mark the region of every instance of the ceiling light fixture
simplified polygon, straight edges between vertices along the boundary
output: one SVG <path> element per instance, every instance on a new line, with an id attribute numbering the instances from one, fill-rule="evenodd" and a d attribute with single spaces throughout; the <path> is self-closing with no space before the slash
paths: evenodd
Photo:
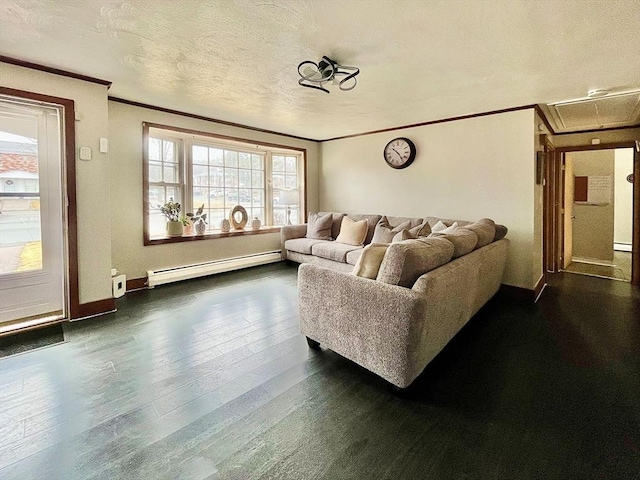
<path id="1" fill-rule="evenodd" d="M 592 89 L 588 91 L 588 97 L 591 98 L 598 98 L 603 97 L 609 94 L 611 92 L 607 89 Z"/>
<path id="2" fill-rule="evenodd" d="M 357 84 L 356 76 L 360 73 L 359 67 L 346 66 L 342 65 L 326 56 L 323 56 L 321 60 L 317 63 L 310 61 L 303 61 L 298 66 L 298 72 L 301 78 L 297 81 L 301 86 L 321 90 L 327 93 L 330 93 L 328 89 L 323 86 L 329 82 L 337 83 L 340 89 L 344 91 L 352 90 Z M 345 76 L 341 80 L 337 80 L 339 76 Z"/>

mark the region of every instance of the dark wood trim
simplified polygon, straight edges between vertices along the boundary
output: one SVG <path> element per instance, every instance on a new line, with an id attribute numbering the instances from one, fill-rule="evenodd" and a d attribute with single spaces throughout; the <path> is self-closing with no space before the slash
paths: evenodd
<path id="1" fill-rule="evenodd" d="M 491 111 L 465 115 L 436 120 L 401 126 L 393 127 L 354 134 L 347 135 L 321 140 L 318 142 L 326 142 L 364 136 L 412 128 L 438 124 L 457 121 L 486 116 L 512 112 L 530 109 L 535 109 L 537 105 L 533 104 L 523 106 Z"/>
<path id="2" fill-rule="evenodd" d="M 144 122 L 143 125 L 149 128 L 153 128 L 176 132 L 185 134 L 231 141 L 260 146 L 268 147 L 272 147 L 307 153 L 307 149 L 306 148 L 274 143 L 257 140 L 214 133 L 167 125 L 148 122 Z"/>
<path id="3" fill-rule="evenodd" d="M 566 132 L 560 132 L 553 135 L 563 136 L 561 135 L 572 135 L 588 133 L 596 133 L 608 131 L 623 130 L 631 129 L 636 128 L 640 128 L 640 124 L 633 124 L 633 125 L 617 127 L 612 127 L 596 129 L 582 130 Z"/>
<path id="4" fill-rule="evenodd" d="M 624 148 L 635 148 L 635 141 L 625 141 L 623 142 L 618 142 L 602 144 L 594 145 L 564 146 L 566 147 L 556 147 L 556 151 L 561 153 L 581 151 L 598 150 L 602 150 Z"/>
<path id="5" fill-rule="evenodd" d="M 521 301 L 524 301 L 533 304 L 536 298 L 537 298 L 536 293 L 534 290 L 509 285 L 501 284 L 498 294 L 510 298 Z"/>
<path id="6" fill-rule="evenodd" d="M 149 167 L 148 163 L 149 133 L 149 128 L 148 124 L 144 123 L 142 125 L 142 153 L 143 183 L 143 188 L 142 192 L 143 198 L 143 245 L 147 246 L 150 239 L 149 228 Z"/>
<path id="7" fill-rule="evenodd" d="M 78 312 L 77 316 L 72 317 L 72 320 L 77 320 L 83 318 L 114 312 L 116 309 L 115 298 L 108 298 L 106 299 L 85 303 L 79 305 Z"/>
<path id="8" fill-rule="evenodd" d="M 266 129 L 241 124 L 205 116 L 152 105 L 124 99 L 117 97 L 109 96 L 107 100 L 128 105 L 162 112 L 181 116 L 220 124 L 254 131 L 286 137 L 304 141 L 318 142 L 318 140 L 293 135 Z"/>
<path id="9" fill-rule="evenodd" d="M 25 99 L 46 103 L 63 107 L 64 127 L 65 170 L 67 205 L 67 231 L 66 235 L 68 255 L 68 270 L 67 275 L 69 303 L 69 317 L 74 318 L 78 316 L 79 308 L 79 283 L 78 260 L 77 225 L 76 168 L 75 137 L 75 108 L 73 100 L 3 87 L 0 87 L 0 94 Z"/>
<path id="10" fill-rule="evenodd" d="M 536 112 L 549 131 L 550 134 L 555 134 L 555 130 L 552 127 L 545 114 L 540 105 L 536 104 L 534 108 Z"/>
<path id="11" fill-rule="evenodd" d="M 232 237 L 239 237 L 252 235 L 256 235 L 280 232 L 281 227 L 277 226 L 278 227 L 264 227 L 259 230 L 250 230 L 252 229 L 231 231 L 227 233 L 208 233 L 204 235 L 198 236 L 197 235 L 177 237 L 168 237 L 152 239 L 145 238 L 144 246 L 196 241 Z"/>
<path id="12" fill-rule="evenodd" d="M 130 292 L 131 291 L 144 289 L 148 288 L 148 279 L 149 278 L 145 277 L 144 278 L 128 279 L 126 282 L 126 292 Z"/>
<path id="13" fill-rule="evenodd" d="M 105 80 L 56 68 L 30 62 L 6 56 L 0 55 L 0 62 L 14 65 L 53 74 L 75 79 L 106 86 L 110 88 L 113 82 Z"/>

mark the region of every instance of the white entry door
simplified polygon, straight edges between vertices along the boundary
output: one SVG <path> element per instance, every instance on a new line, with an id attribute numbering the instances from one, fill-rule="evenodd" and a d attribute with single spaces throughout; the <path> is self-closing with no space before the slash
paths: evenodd
<path id="1" fill-rule="evenodd" d="M 66 303 L 65 210 L 63 200 L 63 177 L 61 133 L 62 113 L 61 108 L 0 96 L 0 325 L 17 320 L 66 316 Z"/>

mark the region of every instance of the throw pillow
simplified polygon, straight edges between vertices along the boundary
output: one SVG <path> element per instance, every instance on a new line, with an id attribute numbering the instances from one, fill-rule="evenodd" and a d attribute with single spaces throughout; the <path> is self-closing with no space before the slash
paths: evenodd
<path id="1" fill-rule="evenodd" d="M 354 267 L 353 274 L 357 276 L 375 280 L 378 274 L 379 269 L 389 244 L 383 244 L 373 243 L 366 246 L 362 251 L 362 253 Z"/>
<path id="2" fill-rule="evenodd" d="M 406 221 L 394 227 L 390 225 L 386 216 L 383 216 L 380 220 L 376 225 L 372 239 L 372 243 L 391 243 L 395 235 L 399 232 L 405 229 L 408 229 L 410 225 L 410 220 Z"/>
<path id="3" fill-rule="evenodd" d="M 367 234 L 368 222 L 365 220 L 355 221 L 348 217 L 343 217 L 341 225 L 340 232 L 336 240 L 336 242 L 344 244 L 359 246 L 363 245 L 365 239 Z"/>
<path id="4" fill-rule="evenodd" d="M 321 240 L 331 240 L 332 213 L 321 216 L 315 213 L 309 213 L 307 227 L 306 238 Z"/>
<path id="5" fill-rule="evenodd" d="M 395 235 L 392 240 L 392 243 L 398 242 L 410 239 L 414 239 L 418 237 L 412 233 L 411 230 L 404 229 L 397 233 Z"/>
<path id="6" fill-rule="evenodd" d="M 454 229 L 458 227 L 458 223 L 454 222 L 451 226 L 448 226 L 441 221 L 437 221 L 439 222 L 431 228 L 431 232 L 435 232 L 448 233 L 452 232 Z"/>

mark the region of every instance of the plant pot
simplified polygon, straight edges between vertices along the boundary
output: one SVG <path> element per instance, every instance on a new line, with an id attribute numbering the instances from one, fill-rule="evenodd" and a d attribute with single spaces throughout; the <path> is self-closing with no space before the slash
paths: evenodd
<path id="1" fill-rule="evenodd" d="M 182 236 L 183 234 L 183 225 L 181 221 L 167 221 L 166 226 L 166 233 L 168 237 Z"/>
<path id="2" fill-rule="evenodd" d="M 204 235 L 206 230 L 206 224 L 204 221 L 200 220 L 195 225 L 196 236 L 197 235 Z"/>
<path id="3" fill-rule="evenodd" d="M 188 236 L 192 234 L 193 230 L 193 224 L 191 223 L 186 224 L 188 225 L 184 225 L 183 231 L 183 235 L 186 236 Z"/>

